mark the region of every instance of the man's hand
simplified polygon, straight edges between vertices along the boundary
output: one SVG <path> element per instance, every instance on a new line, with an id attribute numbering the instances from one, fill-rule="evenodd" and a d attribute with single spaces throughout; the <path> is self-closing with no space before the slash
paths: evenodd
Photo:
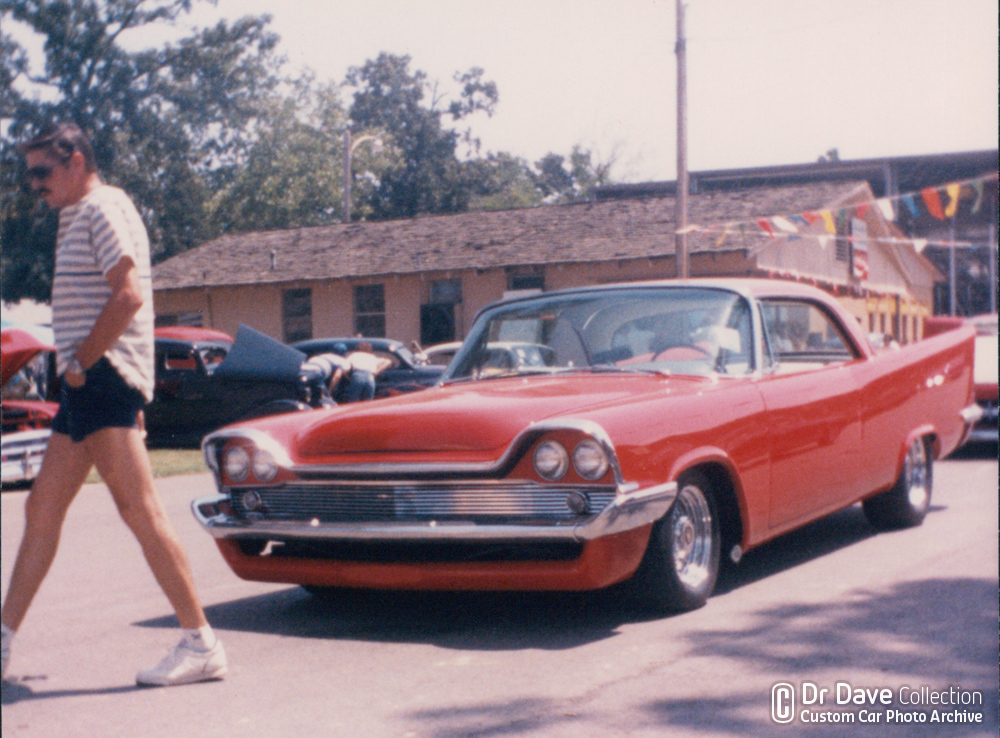
<path id="1" fill-rule="evenodd" d="M 81 387 L 85 384 L 86 375 L 77 358 L 70 361 L 64 374 L 64 381 L 72 388 L 76 389 Z"/>

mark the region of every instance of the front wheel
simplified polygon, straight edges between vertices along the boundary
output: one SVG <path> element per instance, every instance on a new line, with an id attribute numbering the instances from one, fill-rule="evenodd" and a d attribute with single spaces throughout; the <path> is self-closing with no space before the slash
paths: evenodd
<path id="1" fill-rule="evenodd" d="M 647 551 L 632 581 L 634 593 L 642 604 L 661 611 L 683 612 L 703 606 L 714 589 L 719 570 L 721 544 L 719 523 L 714 499 L 709 481 L 701 473 L 691 472 L 679 478 L 677 498 L 669 513 L 654 525 Z"/>
<path id="2" fill-rule="evenodd" d="M 930 505 L 933 463 L 926 439 L 918 438 L 909 447 L 900 475 L 895 484 L 890 490 L 863 501 L 863 511 L 870 524 L 878 530 L 890 530 L 916 526 L 922 524 Z"/>

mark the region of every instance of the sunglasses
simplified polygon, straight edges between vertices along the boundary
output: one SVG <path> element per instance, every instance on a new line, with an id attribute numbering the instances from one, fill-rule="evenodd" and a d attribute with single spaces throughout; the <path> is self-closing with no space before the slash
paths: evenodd
<path id="1" fill-rule="evenodd" d="M 26 176 L 28 180 L 36 180 L 43 181 L 47 180 L 52 173 L 54 167 L 45 165 L 40 165 L 38 166 L 31 167 L 26 170 Z"/>

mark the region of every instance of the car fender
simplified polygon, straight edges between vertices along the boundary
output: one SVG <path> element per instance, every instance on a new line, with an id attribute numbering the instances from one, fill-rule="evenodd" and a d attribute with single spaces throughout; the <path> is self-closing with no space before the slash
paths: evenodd
<path id="1" fill-rule="evenodd" d="M 689 451 L 680 456 L 672 463 L 667 480 L 676 481 L 687 471 L 697 469 L 708 473 L 709 478 L 717 483 L 725 481 L 725 487 L 720 486 L 716 491 L 719 496 L 715 503 L 726 508 L 720 510 L 724 532 L 732 543 L 747 545 L 746 537 L 750 517 L 743 482 L 735 465 L 727 453 L 721 448 L 710 446 L 703 446 Z"/>

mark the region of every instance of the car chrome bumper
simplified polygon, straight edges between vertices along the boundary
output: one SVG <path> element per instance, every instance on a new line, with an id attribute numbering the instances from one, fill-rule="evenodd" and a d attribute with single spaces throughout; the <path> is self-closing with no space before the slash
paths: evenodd
<path id="1" fill-rule="evenodd" d="M 584 542 L 648 525 L 663 517 L 669 510 L 676 496 L 677 486 L 675 481 L 646 489 L 619 495 L 599 513 L 579 523 L 554 525 L 496 524 L 479 524 L 464 521 L 344 522 L 244 520 L 224 512 L 220 506 L 230 499 L 224 495 L 215 495 L 198 498 L 192 502 L 192 511 L 197 519 L 214 538 L 314 539 L 368 541 L 388 540 L 427 541 L 466 540 L 472 541 L 569 540 Z"/>
<path id="2" fill-rule="evenodd" d="M 4 437 L 2 445 L 2 483 L 6 484 L 33 480 L 39 472 L 51 433 L 49 429 L 18 432 Z"/>
<path id="3" fill-rule="evenodd" d="M 996 439 L 995 428 L 992 433 L 985 433 L 980 429 L 975 426 L 984 419 L 985 412 L 983 407 L 978 404 L 972 404 L 963 409 L 960 414 L 965 426 L 959 446 L 969 441 L 978 441 Z"/>

